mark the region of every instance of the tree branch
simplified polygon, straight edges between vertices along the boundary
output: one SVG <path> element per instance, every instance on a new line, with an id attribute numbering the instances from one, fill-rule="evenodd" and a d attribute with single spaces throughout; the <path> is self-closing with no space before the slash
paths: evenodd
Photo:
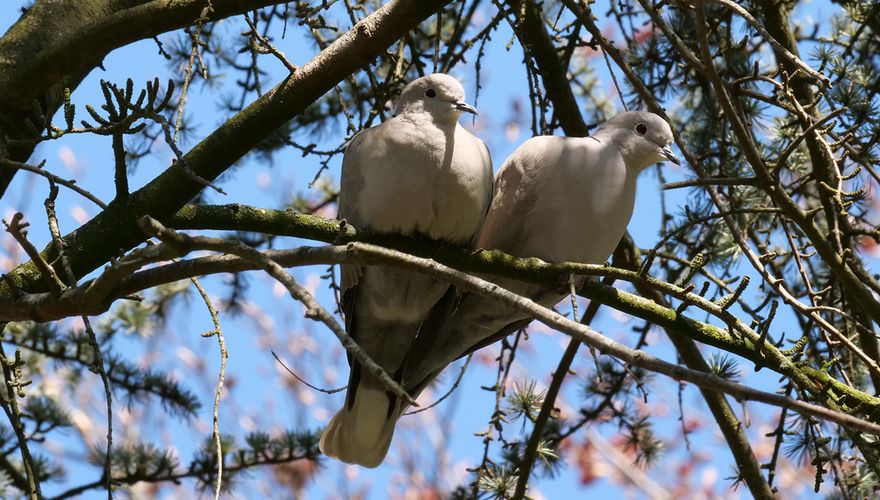
<path id="1" fill-rule="evenodd" d="M 835 408 L 828 408 L 779 395 L 756 390 L 721 378 L 715 375 L 690 369 L 663 361 L 642 351 L 632 349 L 609 338 L 584 325 L 571 320 L 526 298 L 509 291 L 495 284 L 448 267 L 431 260 L 364 243 L 351 243 L 343 247 L 329 247 L 325 249 L 328 253 L 347 254 L 371 265 L 391 265 L 425 274 L 446 281 L 459 288 L 504 303 L 550 327 L 634 366 L 666 375 L 676 380 L 690 382 L 704 389 L 719 391 L 730 394 L 740 401 L 750 400 L 790 409 L 803 414 L 837 423 L 849 429 L 880 436 L 880 425 L 843 413 Z"/>
<path id="2" fill-rule="evenodd" d="M 183 163 L 199 177 L 212 181 L 280 126 L 304 110 L 343 79 L 378 56 L 390 45 L 448 2 L 444 0 L 417 2 L 393 0 L 360 22 L 295 73 L 222 125 L 185 155 L 183 161 L 174 164 L 145 186 L 131 195 L 125 203 L 114 202 L 104 211 L 65 238 L 71 267 L 78 278 L 100 266 L 123 250 L 130 249 L 145 239 L 137 227 L 136 220 L 145 214 L 162 221 L 171 216 L 204 187 L 183 169 Z M 40 290 L 35 264 L 31 262 L 15 268 L 8 276 L 18 288 L 27 291 Z M 0 295 L 7 295 L 11 292 L 8 282 L 0 285 Z M 54 253 L 49 249 L 50 262 Z"/>
<path id="3" fill-rule="evenodd" d="M 531 0 L 522 0 L 527 2 L 524 21 L 520 31 L 522 43 L 528 47 L 536 62 L 549 98 L 553 102 L 556 115 L 567 136 L 585 136 L 589 132 L 579 111 L 567 77 L 566 68 L 562 67 L 559 58 L 545 27 L 540 11 Z M 702 389 L 703 397 L 720 428 L 753 496 L 757 498 L 773 498 L 769 486 L 763 479 L 760 466 L 740 425 L 723 394 Z M 683 362 L 690 368 L 703 371 L 710 370 L 693 340 L 683 336 L 674 329 L 667 328 L 667 333 L 674 344 Z M 638 249 L 627 233 L 614 254 L 621 256 L 623 261 L 629 262 L 629 269 L 636 270 L 639 266 Z M 669 309 L 669 305 L 662 295 L 650 287 L 636 285 L 639 293 L 654 300 L 658 304 Z M 681 41 L 674 37 L 673 43 Z"/>
<path id="4" fill-rule="evenodd" d="M 571 274 L 612 277 L 671 294 L 680 300 L 699 301 L 698 306 L 729 323 L 726 329 L 693 320 L 655 302 L 590 280 L 578 293 L 582 296 L 649 321 L 674 333 L 737 354 L 790 378 L 803 390 L 818 396 L 824 403 L 856 411 L 873 419 L 880 416 L 880 400 L 839 382 L 824 371 L 794 364 L 788 356 L 766 342 L 758 349 L 760 335 L 715 304 L 673 285 L 634 272 L 604 266 L 577 264 L 549 264 L 537 259 L 518 259 L 496 251 L 475 253 L 470 249 L 454 247 L 437 248 L 436 243 L 393 235 L 378 235 L 360 231 L 338 221 L 280 211 L 262 210 L 234 205 L 222 207 L 206 207 L 209 218 L 197 217 L 198 207 L 188 207 L 189 222 L 197 221 L 217 230 L 222 220 L 219 216 L 224 210 L 236 217 L 235 229 L 250 230 L 266 225 L 273 227 L 278 234 L 344 242 L 358 240 L 376 243 L 437 260 L 465 272 L 488 274 L 556 287 Z M 49 293 L 25 295 L 16 299 L 0 299 L 0 318 L 14 320 L 33 319 L 46 321 L 79 314 L 100 314 L 108 309 L 113 299 L 168 281 L 220 272 L 232 272 L 262 268 L 249 260 L 226 256 L 201 257 L 138 272 L 133 271 L 149 263 L 172 259 L 180 252 L 163 244 L 149 246 L 135 251 L 118 261 L 102 275 L 75 288 L 68 288 L 59 297 Z M 264 254 L 284 266 L 342 263 L 369 265 L 386 264 L 385 260 L 340 251 L 338 247 L 313 248 L 302 247 L 286 251 L 269 251 Z"/>
<path id="5" fill-rule="evenodd" d="M 300 284 L 278 264 L 261 252 L 241 242 L 205 237 L 193 237 L 170 230 L 148 216 L 139 219 L 139 224 L 148 236 L 155 236 L 171 247 L 180 256 L 196 250 L 210 250 L 234 255 L 251 263 L 264 271 L 283 285 L 294 299 L 302 303 L 306 308 L 305 317 L 322 323 L 334 333 L 348 353 L 385 386 L 391 392 L 414 406 L 419 406 L 401 386 L 388 375 L 381 366 L 371 359 L 367 353 L 358 346 L 354 340 L 326 309 L 321 306 L 310 292 Z"/>
<path id="6" fill-rule="evenodd" d="M 41 0 L 29 7 L 22 17 L 0 38 L 0 107 L 0 158 L 23 162 L 32 154 L 35 145 L 14 145 L 6 143 L 6 139 L 24 139 L 30 136 L 25 122 L 37 123 L 51 117 L 63 103 L 65 89 L 73 90 L 109 52 L 137 40 L 149 38 L 191 24 L 199 17 L 206 4 L 205 0 L 152 1 L 134 0 L 91 0 L 66 3 L 60 10 L 56 1 Z M 278 0 L 213 0 L 210 19 L 217 20 L 268 5 L 283 3 Z M 0 198 L 4 194 L 17 171 L 3 169 L 0 173 Z M 42 116 L 35 116 L 33 102 L 39 102 Z"/>
<path id="7" fill-rule="evenodd" d="M 4 56 L 0 61 L 0 109 L 30 109 L 32 101 L 40 97 L 54 85 L 74 73 L 86 73 L 99 63 L 110 51 L 136 41 L 188 26 L 201 16 L 206 4 L 205 0 L 177 0 L 170 2 L 163 0 L 94 0 L 70 3 L 60 10 L 56 1 L 38 0 L 0 39 L 0 51 Z M 271 5 L 285 3 L 280 0 L 212 0 L 208 19 L 214 21 Z"/>

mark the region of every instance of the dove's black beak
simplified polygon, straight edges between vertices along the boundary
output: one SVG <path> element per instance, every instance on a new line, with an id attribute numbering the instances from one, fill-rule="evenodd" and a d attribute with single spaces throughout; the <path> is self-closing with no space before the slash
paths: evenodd
<path id="1" fill-rule="evenodd" d="M 457 102 L 453 102 L 453 107 L 458 110 L 470 113 L 474 115 L 478 115 L 477 109 L 469 104 L 459 101 L 455 101 Z"/>
<path id="2" fill-rule="evenodd" d="M 662 147 L 660 151 L 662 156 L 676 165 L 680 165 L 680 159 L 675 155 L 670 146 Z"/>

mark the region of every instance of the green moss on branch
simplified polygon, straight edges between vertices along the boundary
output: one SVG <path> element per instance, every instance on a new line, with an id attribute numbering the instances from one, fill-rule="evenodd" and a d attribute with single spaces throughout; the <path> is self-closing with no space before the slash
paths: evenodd
<path id="1" fill-rule="evenodd" d="M 433 241 L 409 238 L 398 235 L 386 235 L 360 230 L 343 222 L 288 211 L 264 209 L 240 205 L 195 206 L 190 204 L 168 220 L 168 225 L 176 229 L 227 230 L 258 232 L 339 244 L 355 241 L 370 243 L 427 258 L 468 273 L 479 273 L 556 286 L 565 294 L 568 275 L 572 272 L 597 276 L 610 276 L 642 285 L 672 287 L 650 277 L 640 277 L 638 273 L 599 265 L 569 264 L 551 264 L 535 258 L 521 259 L 496 251 L 474 251 L 459 247 L 445 246 Z M 741 356 L 761 367 L 765 367 L 791 378 L 814 394 L 823 394 L 825 400 L 840 401 L 842 406 L 880 420 L 880 399 L 840 383 L 821 370 L 797 366 L 774 346 L 765 344 L 760 350 L 754 340 L 738 331 L 732 335 L 730 327 L 724 328 L 694 320 L 651 300 L 590 280 L 579 291 L 580 295 L 653 323 L 672 332 Z M 731 314 L 719 311 L 730 319 Z"/>

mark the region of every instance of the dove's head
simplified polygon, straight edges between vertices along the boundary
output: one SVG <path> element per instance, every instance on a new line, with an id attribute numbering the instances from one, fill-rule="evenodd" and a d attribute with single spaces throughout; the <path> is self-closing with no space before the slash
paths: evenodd
<path id="1" fill-rule="evenodd" d="M 601 125 L 594 135 L 599 140 L 607 139 L 613 142 L 621 149 L 625 161 L 629 168 L 634 168 L 641 170 L 655 163 L 668 160 L 676 164 L 681 163 L 670 147 L 673 141 L 673 135 L 669 124 L 661 117 L 653 113 L 638 111 L 620 113 Z"/>
<path id="2" fill-rule="evenodd" d="M 395 114 L 408 113 L 428 113 L 435 122 L 442 123 L 456 123 L 462 112 L 477 114 L 476 109 L 465 102 L 465 94 L 464 89 L 460 82 L 451 76 L 439 72 L 416 79 L 405 87 L 398 101 Z"/>

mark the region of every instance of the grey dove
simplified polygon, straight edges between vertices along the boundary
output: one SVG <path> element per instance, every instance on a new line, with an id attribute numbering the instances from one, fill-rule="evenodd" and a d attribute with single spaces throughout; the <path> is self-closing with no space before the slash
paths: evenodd
<path id="1" fill-rule="evenodd" d="M 666 160 L 679 163 L 670 146 L 673 136 L 669 125 L 660 116 L 646 112 L 625 112 L 615 116 L 600 126 L 592 136 L 584 138 L 540 136 L 529 139 L 510 155 L 498 172 L 495 183 L 495 195 L 478 246 L 484 249 L 498 249 L 518 257 L 535 257 L 551 262 L 604 263 L 622 238 L 633 214 L 637 180 L 640 173 L 652 164 Z M 465 294 L 457 308 L 435 335 L 437 339 L 430 351 L 418 364 L 413 363 L 405 377 L 409 382 L 407 390 L 415 396 L 451 362 L 528 324 L 532 320 L 517 311 L 475 294 Z M 553 306 L 565 296 L 556 291 L 514 280 L 488 277 L 493 281 L 510 290 L 530 298 L 547 307 Z"/>
<path id="2" fill-rule="evenodd" d="M 457 123 L 462 112 L 477 114 L 476 110 L 465 102 L 464 88 L 456 79 L 444 74 L 431 74 L 407 84 L 400 97 L 393 116 L 374 128 L 363 130 L 354 136 L 344 153 L 339 201 L 339 217 L 357 226 L 380 232 L 426 237 L 459 245 L 473 245 L 480 233 L 492 196 L 493 183 L 491 159 L 486 145 Z M 390 375 L 399 379 L 405 357 L 423 322 L 433 320 L 429 314 L 443 297 L 446 304 L 454 293 L 447 284 L 417 274 L 390 267 L 363 267 L 342 265 L 343 310 L 347 331 L 364 351 Z M 394 427 L 403 405 L 374 377 L 349 355 L 350 373 L 345 405 L 331 420 L 320 439 L 320 448 L 323 453 L 348 463 L 377 468 L 387 454 L 393 435 Z"/>

